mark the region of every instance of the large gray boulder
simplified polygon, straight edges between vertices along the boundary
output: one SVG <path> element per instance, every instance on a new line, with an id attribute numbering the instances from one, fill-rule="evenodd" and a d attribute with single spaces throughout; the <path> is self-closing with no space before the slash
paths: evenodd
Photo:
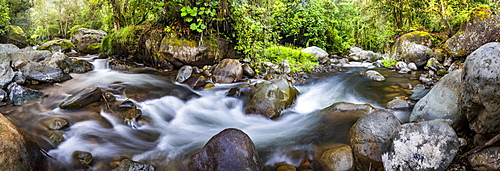
<path id="1" fill-rule="evenodd" d="M 206 43 L 200 44 L 197 42 L 183 39 L 174 38 L 167 36 L 161 41 L 159 51 L 162 55 L 161 57 L 166 59 L 167 61 L 172 63 L 176 67 L 180 67 L 184 65 L 188 65 L 202 67 L 205 65 L 211 65 L 215 63 L 217 55 L 216 54 L 217 49 L 216 45 Z"/>
<path id="2" fill-rule="evenodd" d="M 216 66 L 213 72 L 213 77 L 216 83 L 232 83 L 241 80 L 243 73 L 243 69 L 241 64 L 238 60 L 234 59 L 224 59 Z"/>
<path id="3" fill-rule="evenodd" d="M 41 60 L 40 64 L 48 66 L 55 68 L 57 68 L 63 71 L 63 73 L 70 73 L 72 70 L 72 64 L 73 66 L 71 59 L 68 58 L 64 53 L 60 52 L 56 52 L 42 61 Z"/>
<path id="4" fill-rule="evenodd" d="M 91 54 L 95 54 L 99 52 L 99 48 L 103 38 L 108 34 L 105 31 L 89 29 L 87 28 L 80 28 L 75 31 L 72 35 L 71 42 L 75 45 L 77 49 L 80 53 Z"/>
<path id="5" fill-rule="evenodd" d="M 484 134 L 496 134 L 500 132 L 500 69 L 500 43 L 496 42 L 489 43 L 481 47 L 468 56 L 463 66 L 463 71 L 461 76 L 464 87 L 458 104 L 460 104 L 460 112 L 465 115 L 469 123 L 470 129 L 477 133 Z"/>
<path id="6" fill-rule="evenodd" d="M 317 58 L 318 59 L 320 59 L 327 58 L 329 54 L 327 52 L 320 48 L 315 46 L 313 46 L 300 50 L 303 52 L 311 54 Z"/>
<path id="7" fill-rule="evenodd" d="M 14 105 L 21 105 L 33 102 L 43 98 L 45 96 L 44 93 L 39 91 L 28 88 L 18 85 L 14 82 L 9 85 L 8 88 L 9 93 L 9 97 L 11 101 Z"/>
<path id="8" fill-rule="evenodd" d="M 385 80 L 385 77 L 383 75 L 376 71 L 372 70 L 368 70 L 364 73 L 363 74 L 363 75 L 375 81 L 376 81 L 380 82 Z"/>
<path id="9" fill-rule="evenodd" d="M 234 128 L 230 128 L 224 130 L 211 138 L 200 151 L 185 162 L 185 166 L 190 170 L 195 171 L 209 171 L 230 170 L 261 171 L 263 167 L 260 161 L 254 144 L 248 135 L 242 131 Z"/>
<path id="10" fill-rule="evenodd" d="M 416 103 L 410 116 L 410 122 L 417 122 L 428 121 L 438 119 L 446 119 L 451 121 L 454 128 L 459 128 L 463 126 L 465 120 L 465 116 L 460 113 L 459 108 L 459 102 L 460 95 L 463 90 L 463 83 L 461 78 L 462 70 L 457 70 L 447 75 L 432 88 L 429 93 L 421 99 Z"/>
<path id="11" fill-rule="evenodd" d="M 429 33 L 421 31 L 415 31 L 403 35 L 397 39 L 395 43 L 392 46 L 389 54 L 390 58 L 399 61 L 403 61 L 407 63 L 413 62 L 419 67 L 424 66 L 429 58 L 435 57 L 431 48 L 432 44 L 432 37 Z"/>
<path id="12" fill-rule="evenodd" d="M 356 163 L 356 168 L 362 170 L 369 170 L 369 168 L 376 170 L 383 166 L 381 157 L 383 153 L 387 151 L 389 147 L 390 143 L 390 139 L 400 126 L 400 123 L 398 119 L 392 112 L 384 110 L 380 110 L 369 114 L 360 118 L 351 128 L 349 132 L 350 141 L 353 151 Z"/>
<path id="13" fill-rule="evenodd" d="M 63 73 L 63 71 L 57 68 L 52 67 L 43 65 L 37 62 L 30 62 L 20 69 L 21 72 L 25 75 L 28 80 L 33 80 L 41 82 L 59 82 L 68 80 L 72 78 L 69 74 L 67 74 Z"/>
<path id="14" fill-rule="evenodd" d="M 383 58 L 383 55 L 372 51 L 366 50 L 364 50 L 358 47 L 351 47 L 349 57 L 350 60 L 355 61 L 366 61 L 373 62 Z"/>
<path id="15" fill-rule="evenodd" d="M 11 58 L 10 55 L 20 50 L 18 47 L 12 44 L 0 44 L 0 63 L 11 62 Z"/>
<path id="16" fill-rule="evenodd" d="M 295 101 L 299 93 L 297 89 L 292 85 L 292 83 L 282 76 L 281 78 L 269 81 L 263 81 L 256 84 L 252 91 L 250 95 L 250 99 L 245 108 L 245 113 L 250 114 L 259 114 L 272 119 L 276 118 L 281 116 L 281 111 L 291 106 Z"/>
<path id="17" fill-rule="evenodd" d="M 437 120 L 418 123 L 413 123 L 403 124 L 393 136 L 391 140 L 390 147 L 388 151 L 382 155 L 382 159 L 385 170 L 411 170 L 415 171 L 438 170 L 445 170 L 449 167 L 459 148 L 460 144 L 457 135 L 451 126 L 447 122 Z"/>
<path id="18" fill-rule="evenodd" d="M 10 61 L 13 63 L 20 60 L 35 61 L 40 61 L 52 55 L 52 53 L 48 50 L 36 50 L 31 47 L 27 47 L 23 49 L 21 49 L 11 54 L 10 55 L 9 61 Z"/>
<path id="19" fill-rule="evenodd" d="M 40 149 L 37 144 L 26 135 L 17 129 L 4 115 L 0 113 L 0 136 L 2 137 L 0 140 L 0 170 L 46 170 L 45 166 L 43 163 L 43 156 Z"/>
<path id="20" fill-rule="evenodd" d="M 37 46 L 37 50 L 48 50 L 54 52 L 69 52 L 76 47 L 71 43 L 71 41 L 70 40 L 62 39 L 56 39 L 44 43 L 38 47 Z"/>
<path id="21" fill-rule="evenodd" d="M 0 65 L 0 89 L 5 88 L 14 78 L 15 74 L 13 70 L 9 65 L 9 63 L 3 63 L 1 64 Z"/>
<path id="22" fill-rule="evenodd" d="M 445 43 L 444 49 L 453 57 L 462 57 L 466 56 L 470 54 L 483 45 L 490 42 L 498 42 L 500 39 L 500 16 L 492 13 L 492 11 L 486 6 L 478 6 L 471 14 L 471 19 L 463 25 L 459 31 L 449 39 Z"/>

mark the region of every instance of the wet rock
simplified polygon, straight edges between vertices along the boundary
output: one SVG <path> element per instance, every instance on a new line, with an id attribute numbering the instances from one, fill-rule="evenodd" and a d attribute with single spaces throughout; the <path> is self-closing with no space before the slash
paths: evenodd
<path id="1" fill-rule="evenodd" d="M 443 74 L 443 75 L 448 73 L 448 72 L 444 66 L 441 63 L 440 64 L 438 60 L 434 58 L 430 58 L 427 62 L 426 67 L 431 70 L 432 70 L 439 74 Z"/>
<path id="2" fill-rule="evenodd" d="M 500 43 L 495 42 L 493 43 L 489 43 L 481 47 L 468 56 L 464 64 L 461 77 L 464 88 L 459 101 L 461 113 L 465 114 L 467 119 L 469 122 L 469 126 L 474 132 L 482 134 L 496 134 L 500 132 L 500 92 L 500 81 L 500 69 Z"/>
<path id="3" fill-rule="evenodd" d="M 386 170 L 446 170 L 451 163 L 457 152 L 460 144 L 457 136 L 452 127 L 445 122 L 436 120 L 417 123 L 409 123 L 401 126 L 391 139 L 390 149 L 382 156 L 383 163 Z"/>
<path id="4" fill-rule="evenodd" d="M 11 67 L 10 68 L 9 63 L 3 63 L 1 64 L 0 65 L 0 89 L 5 88 L 14 78 L 15 74 Z"/>
<path id="5" fill-rule="evenodd" d="M 16 73 L 13 81 L 17 83 L 18 85 L 22 85 L 26 83 L 27 81 L 26 77 L 23 73 L 22 75 L 22 72 L 19 71 L 17 72 Z"/>
<path id="6" fill-rule="evenodd" d="M 52 130 L 60 130 L 70 126 L 67 120 L 62 118 L 54 118 L 43 122 L 44 125 L 48 128 Z"/>
<path id="7" fill-rule="evenodd" d="M 20 48 L 23 48 L 29 45 L 27 38 L 24 32 L 21 27 L 13 25 L 6 25 L 4 29 L 6 32 L 6 39 L 1 42 L 4 42 L 9 44 L 13 44 Z"/>
<path id="8" fill-rule="evenodd" d="M 490 42 L 497 42 L 500 38 L 500 25 L 497 23 L 500 23 L 500 16 L 492 13 L 492 12 L 488 7 L 483 5 L 476 8 L 471 14 L 471 18 L 458 32 L 445 42 L 444 47 L 449 54 L 453 57 L 461 57 L 466 56 L 470 54 L 477 49 L 483 45 Z"/>
<path id="9" fill-rule="evenodd" d="M 82 151 L 74 151 L 72 154 L 72 160 L 74 167 L 81 169 L 89 168 L 88 167 L 88 166 L 93 160 L 94 159 L 91 153 Z"/>
<path id="10" fill-rule="evenodd" d="M 355 164 L 357 169 L 366 170 L 370 169 L 375 170 L 383 168 L 382 160 L 381 158 L 382 154 L 388 150 L 390 143 L 390 139 L 400 126 L 400 123 L 398 119 L 392 112 L 384 110 L 380 110 L 362 117 L 352 126 L 349 132 L 350 142 L 352 147 L 355 160 Z"/>
<path id="11" fill-rule="evenodd" d="M 283 165 L 279 166 L 276 170 L 277 171 L 295 171 L 297 170 L 295 166 L 293 165 Z"/>
<path id="12" fill-rule="evenodd" d="M 108 102 L 112 102 L 116 101 L 116 97 L 110 92 L 105 92 L 104 95 L 105 100 Z"/>
<path id="13" fill-rule="evenodd" d="M 315 157 L 315 161 L 313 166 L 315 170 L 332 171 L 354 171 L 354 159 L 352 150 L 350 146 L 346 144 L 333 144 L 328 147 L 321 147 L 324 148 L 316 152 Z"/>
<path id="14" fill-rule="evenodd" d="M 97 54 L 99 51 L 100 44 L 102 40 L 107 34 L 106 32 L 98 30 L 94 30 L 85 28 L 80 28 L 75 31 L 72 35 L 72 40 L 71 38 L 72 43 L 76 46 L 77 50 L 81 53 L 90 54 Z"/>
<path id="15" fill-rule="evenodd" d="M 0 102 L 6 101 L 8 96 L 7 92 L 6 92 L 2 89 L 0 89 Z"/>
<path id="16" fill-rule="evenodd" d="M 428 59 L 434 57 L 434 54 L 431 48 L 432 44 L 432 37 L 429 33 L 421 31 L 415 31 L 410 33 L 405 34 L 398 38 L 391 48 L 389 55 L 391 59 L 394 59 L 398 61 L 403 61 L 407 63 L 413 62 L 419 67 L 425 65 Z"/>
<path id="17" fill-rule="evenodd" d="M 122 161 L 121 159 L 119 166 L 111 171 L 154 171 L 155 169 L 155 167 L 151 165 L 134 161 L 133 161 L 129 159 L 123 159 Z"/>
<path id="18" fill-rule="evenodd" d="M 0 140 L 0 163 L 2 163 L 0 166 L 0 170 L 45 170 L 45 166 L 42 161 L 44 157 L 41 152 L 41 150 L 36 143 L 27 136 L 17 129 L 15 125 L 10 122 L 4 115 L 0 113 L 0 136 L 2 137 Z"/>
<path id="19" fill-rule="evenodd" d="M 94 67 L 89 61 L 83 60 L 74 60 L 72 63 L 72 71 L 70 72 L 77 73 L 83 73 L 91 71 L 95 68 Z"/>
<path id="20" fill-rule="evenodd" d="M 209 82 L 209 80 L 204 76 L 197 74 L 195 75 L 190 77 L 184 84 L 188 85 L 190 87 L 195 90 L 200 90 L 204 88 L 204 86 L 208 84 Z"/>
<path id="21" fill-rule="evenodd" d="M 250 77 L 254 77 L 256 75 L 254 70 L 251 68 L 249 64 L 244 64 L 242 65 L 243 73 L 243 74 Z"/>
<path id="22" fill-rule="evenodd" d="M 268 81 L 263 81 L 256 84 L 252 91 L 250 95 L 250 99 L 248 103 L 245 107 L 245 113 L 250 114 L 260 114 L 272 119 L 281 116 L 281 111 L 291 106 L 294 102 L 299 92 L 286 78 L 282 77 L 281 78 Z"/>
<path id="23" fill-rule="evenodd" d="M 97 101 L 101 99 L 101 95 L 102 93 L 101 89 L 97 87 L 88 87 L 90 88 L 86 88 L 74 93 L 71 95 L 59 105 L 60 108 L 65 109 L 78 109 Z"/>
<path id="24" fill-rule="evenodd" d="M 408 64 L 408 68 L 413 71 L 419 70 L 418 69 L 418 68 L 415 63 L 412 62 Z"/>
<path id="25" fill-rule="evenodd" d="M 57 68 L 63 71 L 63 73 L 69 73 L 72 71 L 72 67 L 73 65 L 71 60 L 63 53 L 59 52 L 56 52 L 39 63 L 46 66 L 54 67 L 52 68 Z"/>
<path id="26" fill-rule="evenodd" d="M 199 152 L 194 155 L 188 160 L 185 162 L 185 166 L 191 170 L 215 171 L 218 170 L 236 170 L 259 171 L 264 167 L 261 164 L 254 144 L 247 134 L 237 129 L 230 128 L 224 130 L 211 138 Z"/>
<path id="27" fill-rule="evenodd" d="M 318 60 L 323 58 L 327 58 L 328 57 L 328 53 L 322 49 L 318 47 L 314 46 L 313 46 L 300 50 L 303 52 L 311 54 L 317 58 Z"/>
<path id="28" fill-rule="evenodd" d="M 182 67 L 181 67 L 176 77 L 176 81 L 180 82 L 181 83 L 185 82 L 186 80 L 190 78 L 193 71 L 193 68 L 191 66 L 187 65 L 186 65 Z"/>
<path id="29" fill-rule="evenodd" d="M 52 40 L 45 43 L 38 47 L 37 50 L 48 50 L 54 52 L 70 52 L 74 47 L 70 40 L 62 39 L 58 39 L 56 40 Z"/>
<path id="30" fill-rule="evenodd" d="M 64 135 L 65 134 L 61 131 L 50 131 L 49 136 L 48 136 L 50 141 L 53 145 L 58 146 L 65 140 Z"/>
<path id="31" fill-rule="evenodd" d="M 21 105 L 33 102 L 43 98 L 45 96 L 42 92 L 28 88 L 21 86 L 16 83 L 11 83 L 8 87 L 10 101 L 15 105 Z"/>
<path id="32" fill-rule="evenodd" d="M 243 74 L 243 70 L 241 64 L 238 60 L 234 59 L 224 59 L 216 66 L 213 72 L 214 81 L 218 83 L 232 83 L 241 80 Z"/>
<path id="33" fill-rule="evenodd" d="M 391 101 L 387 103 L 387 109 L 405 109 L 409 108 L 409 105 L 407 101 L 401 98 L 395 97 L 397 98 L 395 98 Z"/>
<path id="34" fill-rule="evenodd" d="M 184 65 L 198 66 L 201 67 L 205 65 L 212 65 L 216 60 L 217 54 L 216 56 L 217 46 L 218 45 L 206 43 L 198 44 L 198 42 L 182 39 L 174 38 L 167 36 L 161 41 L 159 51 L 166 60 L 170 62 L 176 67 L 180 67 Z"/>
<path id="35" fill-rule="evenodd" d="M 291 71 L 290 66 L 288 60 L 285 60 L 281 62 L 278 65 L 278 70 L 281 71 L 281 72 L 286 74 L 290 73 L 290 69 Z"/>
<path id="36" fill-rule="evenodd" d="M 369 71 L 366 71 L 363 75 L 375 81 L 379 81 L 380 82 L 385 80 L 385 77 L 383 75 L 376 71 L 371 70 L 367 70 Z"/>
<path id="37" fill-rule="evenodd" d="M 452 121 L 452 126 L 456 129 L 464 126 L 465 116 L 460 113 L 459 108 L 459 101 L 460 95 L 463 90 L 463 82 L 461 78 L 462 72 L 461 70 L 450 73 L 447 75 L 433 87 L 427 95 L 426 95 L 416 103 L 410 116 L 410 122 L 419 122 L 432 120 L 437 119 L 446 119 Z"/>
<path id="38" fill-rule="evenodd" d="M 338 111 L 342 112 L 359 111 L 363 111 L 367 114 L 376 111 L 376 109 L 372 106 L 369 104 L 358 104 L 343 102 L 337 102 L 322 110 Z"/>
<path id="39" fill-rule="evenodd" d="M 127 109 L 136 109 L 136 104 L 133 102 L 129 100 L 127 100 L 123 102 L 117 106 L 118 108 Z"/>
<path id="40" fill-rule="evenodd" d="M 500 147 L 490 147 L 482 150 L 476 153 L 475 153 L 468 157 L 468 160 L 471 165 L 472 169 L 475 171 L 485 171 L 500 170 Z"/>
<path id="41" fill-rule="evenodd" d="M 28 80 L 33 80 L 41 82 L 59 82 L 68 80 L 72 78 L 70 75 L 63 73 L 63 71 L 59 69 L 48 66 L 43 65 L 36 62 L 31 62 L 26 65 L 26 66 L 22 67 L 20 71 L 25 75 Z"/>

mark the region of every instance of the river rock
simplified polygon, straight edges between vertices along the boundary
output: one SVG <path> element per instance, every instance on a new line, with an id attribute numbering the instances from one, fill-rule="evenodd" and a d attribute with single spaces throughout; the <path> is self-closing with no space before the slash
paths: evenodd
<path id="1" fill-rule="evenodd" d="M 56 40 L 52 40 L 45 43 L 38 47 L 37 50 L 49 50 L 53 52 L 70 52 L 74 47 L 70 40 L 62 39 L 58 39 Z"/>
<path id="2" fill-rule="evenodd" d="M 298 169 L 293 165 L 289 165 L 290 164 L 286 165 L 282 165 L 277 168 L 276 171 L 295 171 Z"/>
<path id="3" fill-rule="evenodd" d="M 281 111 L 291 106 L 295 101 L 299 93 L 297 89 L 292 85 L 292 83 L 282 76 L 281 78 L 268 81 L 263 81 L 256 84 L 252 91 L 250 95 L 250 99 L 245 108 L 245 113 L 250 114 L 260 114 L 272 119 L 276 118 L 281 116 Z"/>
<path id="4" fill-rule="evenodd" d="M 0 89 L 0 102 L 2 102 L 6 101 L 8 96 L 7 92 L 6 92 L 2 89 Z"/>
<path id="5" fill-rule="evenodd" d="M 457 135 L 451 126 L 447 122 L 436 120 L 417 123 L 412 123 L 402 124 L 391 139 L 390 147 L 388 151 L 382 155 L 382 159 L 385 170 L 446 170 L 451 163 L 459 148 L 460 144 Z"/>
<path id="6" fill-rule="evenodd" d="M 151 165 L 138 162 L 128 159 L 123 159 L 122 161 L 121 159 L 119 166 L 116 168 L 111 171 L 154 171 L 155 169 L 155 167 Z"/>
<path id="7" fill-rule="evenodd" d="M 176 80 L 181 83 L 185 82 L 186 80 L 190 78 L 193 71 L 193 68 L 191 66 L 187 65 L 186 65 L 182 67 L 181 67 L 176 77 Z"/>
<path id="8" fill-rule="evenodd" d="M 0 65 L 0 89 L 5 88 L 14 78 L 15 74 L 13 70 L 9 65 L 9 63 L 3 63 L 1 64 Z"/>
<path id="9" fill-rule="evenodd" d="M 474 171 L 485 171 L 500 170 L 500 147 L 488 147 L 478 152 L 473 154 L 468 157 L 468 160 L 471 166 Z"/>
<path id="10" fill-rule="evenodd" d="M 213 72 L 214 81 L 218 83 L 232 83 L 241 80 L 243 73 L 242 65 L 241 64 L 238 60 L 234 59 L 224 59 L 216 66 Z"/>
<path id="11" fill-rule="evenodd" d="M 351 47 L 349 58 L 352 61 L 360 61 L 360 62 L 364 61 L 373 62 L 383 58 L 383 56 L 381 54 L 373 52 L 373 51 L 364 50 L 360 48 L 356 47 Z"/>
<path id="12" fill-rule="evenodd" d="M 33 102 L 43 98 L 45 96 L 44 93 L 39 91 L 28 88 L 21 86 L 16 83 L 11 83 L 8 87 L 8 91 L 10 92 L 9 97 L 11 101 L 14 105 L 21 105 Z"/>
<path id="13" fill-rule="evenodd" d="M 383 153 L 387 151 L 389 147 L 390 143 L 390 139 L 395 132 L 396 132 L 400 125 L 398 118 L 391 112 L 386 110 L 380 110 L 362 117 L 350 128 L 349 135 L 350 143 L 352 147 L 355 160 L 355 164 L 357 169 L 365 170 L 369 170 L 369 168 L 376 170 L 383 166 L 381 157 Z"/>
<path id="14" fill-rule="evenodd" d="M 414 62 L 410 62 L 408 65 L 408 67 L 410 70 L 417 71 L 418 69 L 418 68 Z"/>
<path id="15" fill-rule="evenodd" d="M 469 122 L 469 126 L 474 132 L 482 134 L 495 134 L 500 133 L 500 70 L 500 43 L 496 42 L 489 43 L 481 47 L 468 56 L 464 63 L 461 77 L 464 88 L 458 103 L 460 110 L 466 117 Z"/>
<path id="16" fill-rule="evenodd" d="M 64 73 L 70 73 L 72 70 L 73 64 L 72 62 L 64 53 L 60 52 L 56 52 L 42 61 L 41 60 L 40 64 L 60 69 Z"/>
<path id="17" fill-rule="evenodd" d="M 385 77 L 383 75 L 376 71 L 372 70 L 369 70 L 364 73 L 362 74 L 365 76 L 375 81 L 379 81 L 380 82 L 385 80 Z"/>
<path id="18" fill-rule="evenodd" d="M 492 12 L 488 7 L 483 5 L 476 8 L 471 14 L 471 19 L 467 22 L 464 25 L 458 32 L 445 42 L 444 48 L 451 56 L 456 57 L 462 57 L 466 56 L 470 54 L 483 45 L 490 42 L 498 42 L 500 39 L 500 16 Z"/>
<path id="19" fill-rule="evenodd" d="M 52 118 L 54 119 L 47 120 L 42 123 L 48 128 L 52 130 L 60 130 L 65 128 L 69 126 L 69 124 L 67 120 L 62 118 Z"/>
<path id="20" fill-rule="evenodd" d="M 4 42 L 5 42 L 9 44 L 13 44 L 20 48 L 23 48 L 29 45 L 27 38 L 24 31 L 23 31 L 21 27 L 13 25 L 9 25 L 5 27 L 4 30 L 6 30 L 6 35 L 5 40 L 1 41 Z"/>
<path id="21" fill-rule="evenodd" d="M 250 65 L 245 63 L 245 64 L 242 65 L 243 73 L 245 75 L 250 77 L 254 77 L 256 75 L 254 70 L 253 69 Z"/>
<path id="22" fill-rule="evenodd" d="M 12 44 L 0 44 L 0 63 L 3 63 L 8 62 L 8 63 L 12 62 L 11 58 L 11 54 L 12 54 L 20 50 L 18 47 Z"/>
<path id="23" fill-rule="evenodd" d="M 261 171 L 263 168 L 253 142 L 247 134 L 240 130 L 232 128 L 229 128 L 222 131 L 210 139 L 201 150 L 185 162 L 185 166 L 189 168 L 188 170 L 198 171 L 238 170 L 255 171 Z"/>
<path id="24" fill-rule="evenodd" d="M 401 98 L 397 97 L 395 98 L 389 102 L 388 102 L 386 106 L 387 106 L 387 109 L 406 109 L 410 107 L 407 101 Z"/>
<path id="25" fill-rule="evenodd" d="M 291 69 L 289 63 L 289 61 L 287 60 L 285 60 L 279 63 L 278 64 L 278 70 L 285 74 L 286 74 L 290 73 Z"/>
<path id="26" fill-rule="evenodd" d="M 37 62 L 31 62 L 26 65 L 19 70 L 25 75 L 28 80 L 33 80 L 41 82 L 59 82 L 68 80 L 72 78 L 69 74 L 67 74 L 63 73 L 63 71 L 57 68 L 52 67 L 43 65 Z"/>
<path id="27" fill-rule="evenodd" d="M 319 150 L 315 152 L 315 160 L 312 167 L 316 170 L 331 171 L 354 171 L 354 159 L 352 149 L 349 145 L 345 144 L 340 144 L 336 143 L 338 144 L 333 144 L 327 147 L 323 147 Z"/>
<path id="28" fill-rule="evenodd" d="M 93 70 L 94 68 L 93 64 L 88 61 L 84 60 L 74 60 L 72 63 L 72 71 L 70 72 L 77 73 L 83 73 L 88 72 Z"/>
<path id="29" fill-rule="evenodd" d="M 320 48 L 315 46 L 313 46 L 300 50 L 303 52 L 311 54 L 317 58 L 318 60 L 320 59 L 327 58 L 329 54 L 327 52 Z"/>
<path id="30" fill-rule="evenodd" d="M 432 37 L 429 33 L 421 31 L 415 31 L 403 35 L 397 39 L 395 43 L 392 46 L 389 54 L 390 58 L 399 61 L 403 61 L 407 63 L 413 62 L 419 67 L 424 66 L 429 58 L 431 58 L 434 56 L 433 52 L 430 48 L 432 45 Z"/>
<path id="31" fill-rule="evenodd" d="M 26 77 L 22 72 L 18 71 L 19 72 L 15 72 L 15 76 L 13 80 L 15 82 L 19 85 L 22 85 L 26 83 L 27 79 Z"/>
<path id="32" fill-rule="evenodd" d="M 53 53 L 48 50 L 35 50 L 35 49 L 31 47 L 27 47 L 22 49 L 21 49 L 11 54 L 8 60 L 12 62 L 13 63 L 19 60 L 36 61 L 41 61 L 46 58 L 52 55 L 52 54 Z"/>
<path id="33" fill-rule="evenodd" d="M 338 111 L 342 112 L 359 111 L 364 111 L 364 113 L 368 114 L 377 110 L 372 106 L 369 104 L 358 104 L 343 102 L 337 102 L 322 110 Z"/>
<path id="34" fill-rule="evenodd" d="M 436 58 L 430 58 L 427 62 L 426 67 L 431 70 L 436 72 L 437 73 L 441 75 L 447 74 L 448 72 L 444 66 L 440 63 L 439 62 Z"/>
<path id="35" fill-rule="evenodd" d="M 463 82 L 461 78 L 462 70 L 458 70 L 450 73 L 444 77 L 433 88 L 421 99 L 416 103 L 410 116 L 410 122 L 419 122 L 432 120 L 437 119 L 446 119 L 451 121 L 454 128 L 457 129 L 463 126 L 465 120 L 465 116 L 460 113 L 459 108 L 459 101 L 460 95 L 463 90 Z"/>
<path id="36" fill-rule="evenodd" d="M 41 150 L 36 143 L 27 136 L 17 129 L 15 125 L 10 122 L 4 115 L 0 113 L 0 136 L 2 137 L 0 140 L 0 170 L 45 170 L 45 165 L 43 164 L 43 160 L 44 156 L 42 155 Z"/>
<path id="37" fill-rule="evenodd" d="M 89 28 L 80 28 L 73 32 L 71 40 L 72 42 L 80 53 L 91 54 L 96 54 L 99 52 L 99 48 L 103 38 L 108 34 L 104 31 L 88 29 Z"/>
<path id="38" fill-rule="evenodd" d="M 91 153 L 82 151 L 74 151 L 72 154 L 72 160 L 74 167 L 81 169 L 84 169 L 88 167 L 88 166 L 93 160 L 94 159 Z"/>
<path id="39" fill-rule="evenodd" d="M 98 87 L 90 87 L 81 90 L 71 95 L 59 105 L 60 108 L 65 109 L 78 109 L 97 101 L 101 99 L 102 93 L 101 89 Z"/>
<path id="40" fill-rule="evenodd" d="M 188 65 L 201 67 L 205 65 L 211 65 L 215 63 L 217 49 L 216 45 L 206 43 L 200 44 L 197 42 L 184 39 L 180 39 L 167 36 L 161 41 L 159 51 L 162 55 L 161 57 L 172 63 L 176 67 L 180 67 L 184 65 Z"/>

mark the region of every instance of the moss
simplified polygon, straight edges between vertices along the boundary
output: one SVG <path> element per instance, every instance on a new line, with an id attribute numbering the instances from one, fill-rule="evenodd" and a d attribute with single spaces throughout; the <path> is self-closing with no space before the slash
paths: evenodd
<path id="1" fill-rule="evenodd" d="M 75 47 L 71 42 L 71 41 L 64 39 L 60 39 L 56 40 L 53 40 L 45 43 L 37 48 L 39 50 L 47 50 L 54 51 L 59 49 L 55 47 L 60 47 L 60 51 L 61 50 L 65 52 L 68 52 Z"/>
<path id="2" fill-rule="evenodd" d="M 487 6 L 486 5 L 482 5 L 480 6 L 479 6 L 472 11 L 471 16 L 472 18 L 477 19 L 484 20 L 486 18 L 490 17 L 492 13 L 491 9 Z"/>
<path id="3" fill-rule="evenodd" d="M 380 61 L 382 62 L 381 63 L 386 67 L 390 67 L 398 63 L 396 62 L 398 61 L 391 59 L 384 59 Z"/>
<path id="4" fill-rule="evenodd" d="M 100 43 L 94 43 L 90 45 L 85 48 L 89 51 L 94 51 L 99 50 L 100 46 Z"/>
<path id="5" fill-rule="evenodd" d="M 26 37 L 24 32 L 21 27 L 13 25 L 8 25 L 6 31 L 7 29 L 7 38 L 11 40 L 17 41 L 16 45 L 18 43 L 26 45 L 28 44 L 27 37 Z"/>
<path id="6" fill-rule="evenodd" d="M 287 47 L 279 46 L 273 46 L 264 50 L 262 55 L 263 57 L 258 59 L 257 63 L 268 62 L 272 62 L 273 64 L 277 64 L 285 60 L 288 60 L 290 67 L 291 72 L 297 72 L 303 70 L 309 72 L 314 68 L 314 66 L 318 65 L 318 59 L 312 55 L 307 53 L 302 52 L 299 50 Z"/>
<path id="7" fill-rule="evenodd" d="M 100 48 L 100 52 L 105 54 L 108 55 L 122 55 L 127 56 L 128 54 L 132 54 L 136 52 L 139 48 L 138 46 L 139 40 L 139 34 L 137 34 L 145 28 L 142 26 L 128 26 L 121 29 L 116 32 L 109 34 L 103 38 Z"/>

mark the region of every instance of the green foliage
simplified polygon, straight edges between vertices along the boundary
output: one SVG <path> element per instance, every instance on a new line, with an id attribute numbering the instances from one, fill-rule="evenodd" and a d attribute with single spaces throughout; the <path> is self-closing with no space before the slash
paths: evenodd
<path id="1" fill-rule="evenodd" d="M 396 62 L 398 61 L 391 59 L 384 59 L 380 61 L 382 62 L 381 63 L 386 67 L 390 67 L 398 63 Z"/>
<path id="2" fill-rule="evenodd" d="M 140 26 L 128 26 L 119 30 L 104 37 L 100 46 L 100 52 L 109 55 L 128 56 L 128 55 L 136 53 L 139 49 L 138 45 L 139 39 L 138 33 L 144 30 L 144 28 Z"/>
<path id="3" fill-rule="evenodd" d="M 207 24 L 211 22 L 214 18 L 217 13 L 215 8 L 218 4 L 218 1 L 212 1 L 211 3 L 207 3 L 197 2 L 196 3 L 197 6 L 193 7 L 189 6 L 185 6 L 180 9 L 181 15 L 181 17 L 183 17 L 185 22 L 190 23 L 191 23 L 189 28 L 200 33 L 204 31 L 203 30 L 207 29 Z M 196 7 L 199 6 L 201 7 Z"/>
<path id="4" fill-rule="evenodd" d="M 287 47 L 279 46 L 271 46 L 273 47 L 266 48 L 263 52 L 262 56 L 256 63 L 268 62 L 272 62 L 273 64 L 277 64 L 287 59 L 290 65 L 291 72 L 306 71 L 310 72 L 314 67 L 318 65 L 318 60 L 312 54 L 302 52 L 299 50 Z"/>
<path id="5" fill-rule="evenodd" d="M 10 10 L 8 6 L 5 5 L 5 0 L 0 0 L 0 35 L 6 34 L 4 28 L 10 24 L 9 10 Z"/>

